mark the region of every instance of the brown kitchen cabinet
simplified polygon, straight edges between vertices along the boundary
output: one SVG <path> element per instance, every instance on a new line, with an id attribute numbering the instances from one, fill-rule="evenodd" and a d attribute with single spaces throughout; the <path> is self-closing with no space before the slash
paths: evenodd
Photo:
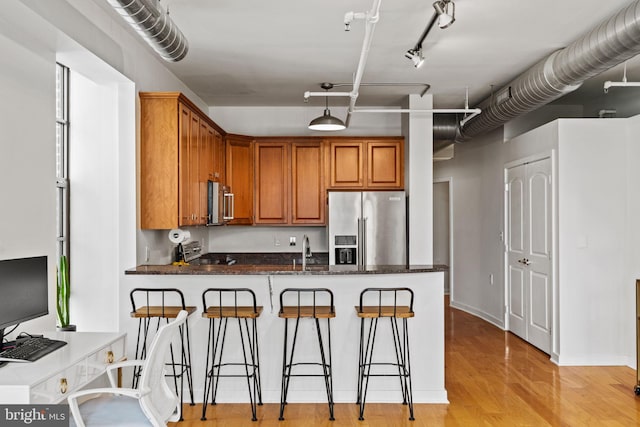
<path id="1" fill-rule="evenodd" d="M 234 219 L 229 222 L 230 225 L 248 225 L 253 224 L 253 209 L 254 195 L 253 190 L 254 186 L 253 179 L 254 164 L 253 155 L 253 138 L 245 136 L 228 134 L 226 137 L 225 184 L 231 187 L 231 192 L 234 196 L 233 213 Z"/>
<path id="2" fill-rule="evenodd" d="M 255 145 L 255 224 L 288 225 L 325 225 L 325 202 L 326 198 L 323 171 L 324 167 L 323 145 L 321 140 L 313 140 L 293 138 L 257 138 Z"/>
<path id="3" fill-rule="evenodd" d="M 386 139 L 382 140 L 366 140 L 366 157 L 367 161 L 366 174 L 366 188 L 371 189 L 381 188 L 388 189 L 402 189 L 404 186 L 404 162 L 403 139 Z"/>
<path id="4" fill-rule="evenodd" d="M 381 138 L 334 138 L 327 141 L 329 163 L 328 168 L 329 179 L 327 184 L 329 189 L 402 189 L 404 185 L 404 145 L 402 137 L 385 137 Z"/>
<path id="5" fill-rule="evenodd" d="M 140 92 L 141 114 L 140 183 L 140 225 L 142 229 L 170 229 L 188 225 L 206 225 L 207 209 L 206 199 L 207 180 L 214 175 L 215 152 L 212 146 L 215 133 L 223 135 L 224 131 L 182 94 L 177 92 Z"/>
<path id="6" fill-rule="evenodd" d="M 328 140 L 329 156 L 329 188 L 364 188 L 364 165 L 365 145 L 364 141 L 358 139 L 348 140 L 341 139 L 339 140 Z"/>
<path id="7" fill-rule="evenodd" d="M 291 224 L 322 225 L 326 223 L 325 215 L 326 211 L 326 192 L 324 174 L 324 153 L 322 141 L 298 141 L 291 143 Z"/>
<path id="8" fill-rule="evenodd" d="M 198 186 L 200 213 L 200 222 L 206 224 L 208 212 L 207 206 L 208 200 L 208 181 L 216 181 L 215 174 L 215 163 L 216 159 L 215 152 L 215 135 L 218 133 L 207 123 L 200 120 L 200 131 L 201 145 L 199 151 L 199 175 Z"/>
<path id="9" fill-rule="evenodd" d="M 256 140 L 255 145 L 255 219 L 255 224 L 287 224 L 289 220 L 289 179 L 290 174 L 289 163 L 290 142 L 267 142 Z"/>
<path id="10" fill-rule="evenodd" d="M 225 143 L 222 134 L 214 129 L 213 142 L 213 181 L 224 183 L 225 177 Z"/>

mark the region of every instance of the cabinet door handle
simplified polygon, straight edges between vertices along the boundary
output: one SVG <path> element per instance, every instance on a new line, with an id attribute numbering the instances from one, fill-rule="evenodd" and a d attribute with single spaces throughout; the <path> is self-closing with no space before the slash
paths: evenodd
<path id="1" fill-rule="evenodd" d="M 223 197 L 223 220 L 234 220 L 234 193 L 225 193 Z"/>
<path id="2" fill-rule="evenodd" d="M 109 350 L 106 354 L 106 360 L 108 364 L 112 364 L 113 363 L 115 359 L 113 351 Z"/>
<path id="3" fill-rule="evenodd" d="M 59 387 L 60 387 L 60 391 L 63 395 L 64 394 L 68 391 L 68 382 L 66 378 L 62 378 L 61 377 Z"/>

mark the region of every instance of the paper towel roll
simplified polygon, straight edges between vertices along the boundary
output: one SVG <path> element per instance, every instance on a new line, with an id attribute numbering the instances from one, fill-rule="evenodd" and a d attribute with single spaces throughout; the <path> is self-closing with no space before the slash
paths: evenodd
<path id="1" fill-rule="evenodd" d="M 176 244 L 183 243 L 189 240 L 190 238 L 190 232 L 185 230 L 177 229 L 172 229 L 169 233 L 169 237 L 170 241 Z"/>

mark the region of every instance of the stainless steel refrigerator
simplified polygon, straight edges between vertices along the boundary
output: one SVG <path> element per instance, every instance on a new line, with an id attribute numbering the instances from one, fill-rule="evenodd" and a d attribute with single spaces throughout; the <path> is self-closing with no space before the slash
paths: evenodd
<path id="1" fill-rule="evenodd" d="M 405 265 L 407 261 L 406 216 L 406 196 L 404 191 L 368 191 L 364 192 L 332 191 L 328 193 L 328 207 L 329 265 L 336 265 L 350 264 L 363 266 L 372 265 Z"/>

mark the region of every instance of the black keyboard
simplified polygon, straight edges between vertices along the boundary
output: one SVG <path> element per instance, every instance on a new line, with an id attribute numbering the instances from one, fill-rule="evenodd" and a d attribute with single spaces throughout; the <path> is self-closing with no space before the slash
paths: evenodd
<path id="1" fill-rule="evenodd" d="M 66 341 L 55 340 L 40 337 L 36 338 L 29 338 L 20 342 L 20 344 L 13 348 L 8 349 L 0 353 L 0 361 L 31 362 L 35 361 L 48 354 L 66 345 Z"/>

